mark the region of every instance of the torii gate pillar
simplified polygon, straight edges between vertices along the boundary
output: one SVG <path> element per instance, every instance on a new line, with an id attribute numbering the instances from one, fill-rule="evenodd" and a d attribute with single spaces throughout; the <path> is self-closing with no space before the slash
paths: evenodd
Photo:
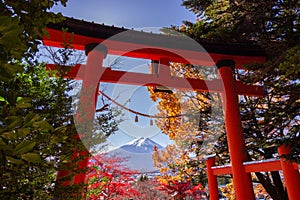
<path id="1" fill-rule="evenodd" d="M 103 61 L 107 54 L 107 48 L 103 45 L 99 45 L 95 43 L 85 45 L 85 50 L 87 57 L 87 62 L 83 77 L 82 88 L 80 93 L 78 109 L 76 115 L 76 126 L 78 133 L 79 138 L 83 139 L 88 138 L 87 139 L 91 138 L 93 127 L 94 122 L 94 118 L 96 110 L 98 91 L 100 84 L 99 80 L 103 69 L 102 67 Z M 74 183 L 76 184 L 85 183 L 85 173 L 79 173 L 74 178 Z M 86 159 L 78 163 L 79 169 L 85 169 L 88 164 L 88 157 Z M 89 154 L 88 149 L 89 144 L 85 143 L 87 150 L 79 152 L 76 157 L 80 156 L 85 156 Z"/>
<path id="2" fill-rule="evenodd" d="M 286 154 L 290 154 L 291 152 L 291 148 L 289 145 L 283 144 L 278 148 L 278 152 L 281 157 L 280 161 L 283 172 L 284 177 L 287 191 L 289 199 L 291 200 L 295 200 L 299 199 L 300 195 L 300 190 L 299 192 L 300 186 L 300 179 L 299 168 L 295 168 L 293 165 L 293 162 L 283 157 Z"/>
<path id="3" fill-rule="evenodd" d="M 240 112 L 238 102 L 238 97 L 236 91 L 236 82 L 233 75 L 233 71 L 235 67 L 235 62 L 231 60 L 219 60 L 216 65 L 218 69 L 218 73 L 220 78 L 223 82 L 224 91 L 222 94 L 223 104 L 223 108 L 225 119 L 225 125 L 228 145 L 232 167 L 233 177 L 233 181 L 236 198 L 240 200 L 251 200 L 255 199 L 254 194 L 251 178 L 250 174 L 245 172 L 243 164 L 244 161 L 247 161 L 247 151 L 245 145 L 244 137 L 241 124 Z"/>
<path id="4" fill-rule="evenodd" d="M 91 138 L 91 137 L 96 109 L 98 95 L 98 91 L 100 84 L 100 80 L 103 69 L 103 61 L 107 54 L 107 48 L 103 45 L 96 44 L 93 43 L 86 45 L 85 50 L 88 57 L 86 67 L 82 69 L 83 78 L 82 87 L 80 94 L 78 107 L 76 115 L 76 127 L 78 131 L 78 136 L 76 136 L 75 140 L 83 139 L 82 140 Z M 85 143 L 85 150 L 75 148 L 72 157 L 72 162 L 74 162 L 76 170 L 82 170 L 81 172 L 72 177 L 70 181 L 67 181 L 63 183 L 64 186 L 73 185 L 78 185 L 86 182 L 86 170 L 88 166 L 89 154 L 89 144 Z M 57 172 L 57 178 L 58 180 L 66 176 L 68 176 L 72 169 Z M 78 191 L 79 194 L 74 194 L 74 197 L 84 197 L 84 191 L 82 187 Z M 82 159 L 79 157 L 85 157 Z"/>

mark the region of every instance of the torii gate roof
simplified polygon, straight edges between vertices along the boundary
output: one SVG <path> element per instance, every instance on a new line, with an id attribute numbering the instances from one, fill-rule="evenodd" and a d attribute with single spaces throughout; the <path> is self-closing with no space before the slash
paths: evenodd
<path id="1" fill-rule="evenodd" d="M 184 55 L 188 55 L 188 60 L 194 62 L 191 64 L 199 64 L 209 66 L 209 65 L 213 66 L 216 61 L 223 59 L 230 59 L 235 61 L 237 67 L 241 67 L 246 64 L 255 62 L 260 63 L 265 61 L 265 53 L 258 45 L 253 42 L 241 43 L 233 43 L 217 42 L 200 38 L 197 42 L 191 42 L 190 38 L 186 37 L 145 32 L 132 30 L 128 29 L 89 22 L 72 18 L 67 18 L 63 22 L 56 24 L 49 24 L 47 30 L 50 37 L 43 37 L 44 45 L 60 47 L 62 43 L 68 41 L 68 38 L 73 38 L 70 40 L 74 49 L 83 50 L 85 45 L 89 43 L 100 43 L 104 41 L 111 41 L 105 44 L 108 48 L 108 53 L 116 55 L 120 55 L 138 58 L 143 58 L 153 60 L 158 60 L 163 57 L 175 62 L 187 63 L 185 58 L 178 56 L 184 52 Z M 199 57 L 199 53 L 207 54 L 207 51 L 214 62 L 206 61 Z M 62 34 L 62 28 L 67 28 L 67 34 Z M 128 47 L 136 50 L 128 52 Z M 203 48 L 199 49 L 199 43 Z M 117 36 L 121 34 L 121 38 Z"/>

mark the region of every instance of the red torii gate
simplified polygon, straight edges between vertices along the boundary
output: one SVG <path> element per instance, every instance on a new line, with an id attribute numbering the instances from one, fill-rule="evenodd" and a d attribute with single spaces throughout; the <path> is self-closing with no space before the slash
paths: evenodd
<path id="1" fill-rule="evenodd" d="M 237 95 L 242 94 L 242 95 L 263 96 L 264 92 L 262 87 L 243 84 L 243 83 L 234 79 L 233 74 L 234 67 L 241 67 L 246 64 L 251 63 L 261 63 L 265 61 L 264 53 L 261 49 L 250 43 L 245 45 L 239 44 L 224 45 L 205 41 L 198 41 L 205 49 L 208 52 L 211 59 L 207 59 L 206 52 L 185 44 L 187 40 L 169 36 L 132 31 L 122 28 L 110 27 L 69 18 L 62 23 L 49 26 L 47 30 L 50 35 L 43 37 L 43 43 L 47 46 L 62 47 L 63 42 L 71 41 L 73 48 L 80 50 L 86 50 L 88 57 L 86 65 L 74 66 L 68 76 L 83 79 L 82 91 L 93 91 L 93 93 L 88 93 L 80 97 L 80 102 L 89 101 L 94 98 L 94 103 L 85 106 L 84 108 L 79 106 L 78 110 L 87 113 L 84 120 L 89 122 L 93 121 L 100 82 L 105 82 L 149 86 L 161 85 L 181 89 L 191 89 L 201 91 L 214 92 L 218 92 L 222 93 L 225 118 L 225 123 L 231 162 L 230 172 L 233 174 L 234 188 L 238 200 L 249 200 L 254 199 L 253 189 L 250 174 L 245 169 L 244 163 L 247 159 L 246 149 L 241 125 L 240 114 Z M 103 60 L 107 53 L 115 55 L 119 55 L 137 58 L 141 58 L 158 61 L 160 66 L 157 74 L 146 74 L 116 71 L 103 67 Z M 208 66 L 217 66 L 220 79 L 205 81 L 197 79 L 186 79 L 171 77 L 168 68 L 170 62 L 177 62 L 181 63 Z M 292 185 L 300 188 L 300 180 L 298 171 L 295 171 L 294 167 L 285 167 L 287 162 L 283 161 L 282 167 L 286 180 L 287 186 Z M 211 199 L 218 199 L 216 190 L 217 186 L 215 177 L 218 173 L 212 173 L 210 170 L 213 163 L 209 160 L 208 165 L 209 188 L 212 192 Z M 85 174 L 79 174 L 74 177 L 74 183 L 80 183 L 85 181 Z M 288 189 L 289 199 L 294 200 L 300 196 L 299 191 L 292 192 Z M 120 33 L 125 34 L 121 41 L 112 37 Z M 78 167 L 85 168 L 87 165 L 87 160 L 80 162 Z M 64 27 L 68 28 L 67 33 L 60 30 Z M 79 152 L 76 154 L 85 154 L 88 152 Z M 294 177 L 294 181 L 287 177 Z"/>

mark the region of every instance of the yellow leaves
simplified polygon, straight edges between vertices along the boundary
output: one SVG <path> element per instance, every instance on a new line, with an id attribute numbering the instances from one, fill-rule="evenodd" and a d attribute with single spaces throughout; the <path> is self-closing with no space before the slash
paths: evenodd
<path id="1" fill-rule="evenodd" d="M 154 166 L 159 167 L 164 167 L 171 163 L 175 162 L 178 157 L 178 154 L 180 154 L 180 150 L 174 145 L 167 145 L 165 149 L 166 150 L 158 150 L 153 152 L 152 158 L 154 162 Z"/>
<path id="2" fill-rule="evenodd" d="M 229 200 L 235 200 L 235 194 L 233 184 L 232 178 L 231 180 L 227 185 L 226 183 L 225 187 L 222 187 L 221 190 L 224 196 Z"/>
<path id="3" fill-rule="evenodd" d="M 177 175 L 178 176 L 174 176 L 165 175 L 161 176 L 158 176 L 156 177 L 159 182 L 160 183 L 166 185 L 170 185 L 170 183 L 172 183 L 182 180 L 182 177 Z"/>
<path id="4" fill-rule="evenodd" d="M 169 133 L 169 138 L 172 140 L 174 140 L 176 135 L 174 134 L 176 133 L 173 132 Z"/>
<path id="5" fill-rule="evenodd" d="M 189 159 L 189 155 L 188 157 L 187 152 L 185 152 L 179 157 L 183 160 L 185 160 Z"/>
<path id="6" fill-rule="evenodd" d="M 188 174 L 192 175 L 194 173 L 193 169 L 189 168 L 185 168 L 185 173 Z"/>
<path id="7" fill-rule="evenodd" d="M 265 189 L 262 185 L 263 184 L 255 184 L 254 187 L 254 193 L 257 195 L 266 195 L 267 193 Z"/>
<path id="8" fill-rule="evenodd" d="M 221 191 L 225 197 L 229 200 L 235 200 L 236 198 L 235 199 L 235 194 L 233 184 L 232 178 L 231 180 L 228 184 L 224 185 L 226 186 L 221 188 L 220 187 Z M 254 184 L 253 188 L 254 190 L 255 195 L 258 196 L 265 196 L 267 193 L 263 186 L 259 183 L 260 184 Z M 252 178 L 254 177 L 252 173 Z"/>
<path id="9" fill-rule="evenodd" d="M 159 170 L 162 174 L 167 173 L 170 169 L 167 167 L 163 167 L 159 169 Z"/>
<path id="10" fill-rule="evenodd" d="M 204 93 L 199 93 L 199 91 L 196 95 L 196 99 L 198 103 L 200 108 L 204 108 L 209 102 L 209 99 L 204 95 L 202 94 Z"/>
<path id="11" fill-rule="evenodd" d="M 168 183 L 168 182 L 164 177 L 160 177 L 158 176 L 157 178 L 159 182 L 160 183 L 164 185 L 167 185 Z"/>
<path id="12" fill-rule="evenodd" d="M 206 123 L 199 122 L 200 118 L 206 118 L 201 116 L 200 112 L 210 112 L 211 108 L 211 102 L 209 94 L 192 91 L 185 91 L 173 90 L 172 94 L 161 92 L 154 92 L 152 88 L 148 87 L 149 92 L 152 100 L 158 102 L 158 109 L 160 118 L 156 120 L 156 124 L 161 131 L 174 141 L 174 145 L 168 145 L 164 151 L 155 150 L 152 157 L 155 165 L 165 175 L 160 177 L 163 181 L 172 180 L 187 181 L 198 175 L 202 175 L 199 171 L 201 164 L 201 156 L 198 156 L 199 152 L 204 152 L 203 148 L 207 150 L 209 144 L 205 143 L 205 146 L 201 147 L 201 140 L 205 140 L 214 141 L 215 132 L 220 133 L 214 125 L 213 132 L 209 131 Z M 177 63 L 171 63 L 171 72 L 172 76 L 186 78 L 202 78 L 200 71 L 201 69 L 197 66 L 185 65 Z M 204 126 L 200 128 L 199 126 Z"/>

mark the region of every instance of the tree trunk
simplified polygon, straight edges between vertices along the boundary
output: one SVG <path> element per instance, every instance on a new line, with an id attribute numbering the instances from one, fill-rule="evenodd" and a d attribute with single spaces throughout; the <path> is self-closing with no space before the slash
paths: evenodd
<path id="1" fill-rule="evenodd" d="M 280 175 L 278 171 L 272 171 L 271 174 L 273 181 L 274 184 L 277 192 L 278 197 L 280 197 L 280 199 L 284 200 L 288 200 L 288 197 L 287 192 L 282 183 L 282 181 Z"/>
<path id="2" fill-rule="evenodd" d="M 275 185 L 272 184 L 270 179 L 267 179 L 263 174 L 259 172 L 255 172 L 256 176 L 259 180 L 260 184 L 261 183 L 273 200 L 288 200 L 288 197 L 286 192 L 283 187 L 279 173 L 280 172 L 275 172 L 271 172 L 273 181 L 275 184 Z M 279 175 L 277 177 L 276 173 Z M 274 173 L 274 178 L 273 176 Z M 275 177 L 275 181 L 274 179 Z"/>

